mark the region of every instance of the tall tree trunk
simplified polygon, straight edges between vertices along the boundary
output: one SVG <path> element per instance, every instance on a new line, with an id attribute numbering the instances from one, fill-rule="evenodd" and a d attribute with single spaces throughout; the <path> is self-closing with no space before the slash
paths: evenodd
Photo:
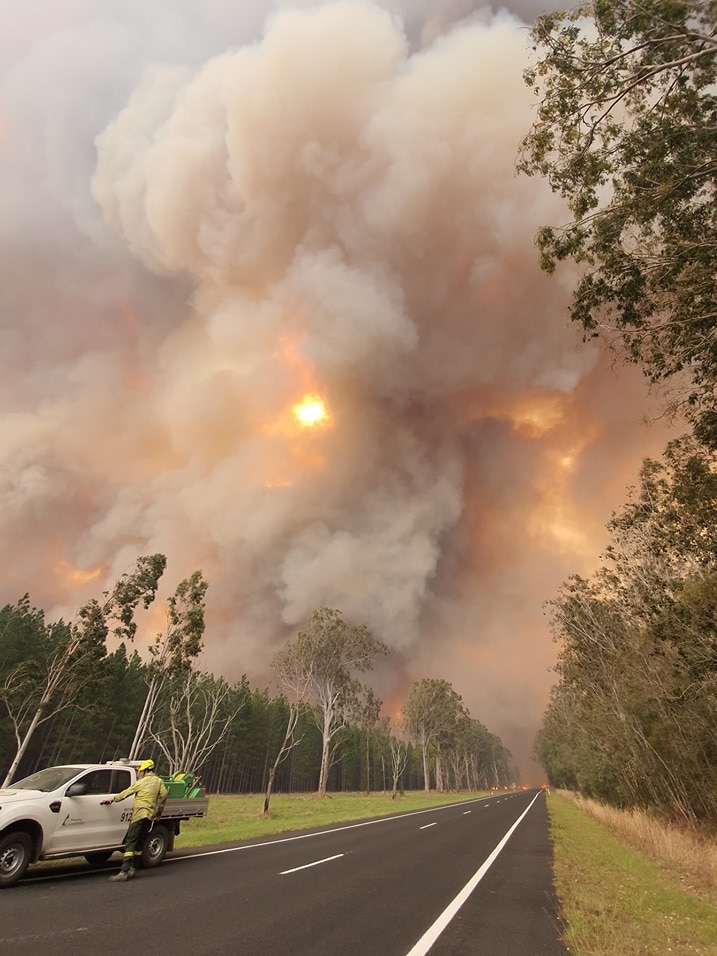
<path id="1" fill-rule="evenodd" d="M 265 797 L 263 807 L 263 815 L 265 816 L 268 814 L 273 786 L 276 770 L 276 763 L 269 769 L 268 774 L 267 784 L 265 792 Z"/>
<path id="2" fill-rule="evenodd" d="M 269 806 L 275 778 L 278 767 L 286 757 L 291 750 L 293 752 L 295 745 L 301 741 L 294 738 L 299 716 L 299 703 L 289 705 L 289 712 L 287 720 L 287 726 L 283 740 L 273 764 L 269 769 L 268 778 L 265 793 L 265 797 L 263 809 L 263 814 L 267 815 L 269 810 Z M 268 745 L 267 747 L 267 757 L 268 755 Z"/>
<path id="3" fill-rule="evenodd" d="M 428 741 L 424 740 L 422 743 L 423 771 L 424 775 L 424 790 L 426 793 L 430 793 L 430 775 L 428 757 Z"/>
<path id="4" fill-rule="evenodd" d="M 367 730 L 366 737 L 366 796 L 370 795 L 371 791 L 370 780 L 370 736 Z"/>
<path id="5" fill-rule="evenodd" d="M 155 675 L 150 682 L 141 714 L 136 729 L 133 741 L 128 755 L 129 759 L 133 760 L 137 758 L 138 752 L 143 742 L 156 700 L 159 690 L 158 684 L 160 683 Z"/>
<path id="6" fill-rule="evenodd" d="M 440 754 L 436 758 L 436 791 L 440 793 L 445 792 L 445 787 L 443 769 L 442 760 Z"/>
<path id="7" fill-rule="evenodd" d="M 329 764 L 330 744 L 331 738 L 330 733 L 329 720 L 328 716 L 325 716 L 322 737 L 322 751 L 318 790 L 317 792 L 319 796 L 325 796 L 327 791 Z"/>
<path id="8" fill-rule="evenodd" d="M 6 788 L 12 780 L 20 762 L 39 723 L 42 712 L 41 706 L 36 711 L 30 724 L 22 740 L 18 739 L 18 746 L 17 751 L 1 787 Z"/>

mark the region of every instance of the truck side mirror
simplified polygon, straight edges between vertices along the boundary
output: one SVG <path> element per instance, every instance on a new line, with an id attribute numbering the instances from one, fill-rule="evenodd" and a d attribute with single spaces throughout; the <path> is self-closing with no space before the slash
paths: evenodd
<path id="1" fill-rule="evenodd" d="M 88 787 L 86 783 L 82 782 L 76 782 L 69 786 L 65 793 L 65 797 L 70 797 L 86 795 Z"/>

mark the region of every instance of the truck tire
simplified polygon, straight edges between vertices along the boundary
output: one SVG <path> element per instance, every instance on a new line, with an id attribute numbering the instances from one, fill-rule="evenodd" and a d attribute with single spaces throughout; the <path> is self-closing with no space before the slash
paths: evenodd
<path id="1" fill-rule="evenodd" d="M 85 860 L 90 864 L 101 864 L 107 862 L 113 854 L 114 850 L 108 850 L 106 851 L 94 851 L 84 855 Z"/>
<path id="2" fill-rule="evenodd" d="M 145 868 L 150 868 L 159 865 L 164 858 L 169 848 L 170 842 L 170 835 L 166 826 L 162 824 L 155 824 L 146 839 L 141 859 L 141 865 Z"/>
<path id="3" fill-rule="evenodd" d="M 8 888 L 21 879 L 30 864 L 33 852 L 33 840 L 27 832 L 17 830 L 0 837 L 0 888 Z"/>

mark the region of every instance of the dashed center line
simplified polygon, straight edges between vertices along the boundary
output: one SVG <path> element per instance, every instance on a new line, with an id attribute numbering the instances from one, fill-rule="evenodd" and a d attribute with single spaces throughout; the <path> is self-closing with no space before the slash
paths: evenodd
<path id="1" fill-rule="evenodd" d="M 434 822 L 420 827 L 419 829 L 426 829 L 437 825 L 436 822 Z"/>
<path id="2" fill-rule="evenodd" d="M 280 872 L 280 875 L 284 875 L 289 874 L 308 868 L 322 864 L 339 858 L 344 856 L 344 853 L 340 853 L 324 859 L 316 861 L 283 871 Z"/>

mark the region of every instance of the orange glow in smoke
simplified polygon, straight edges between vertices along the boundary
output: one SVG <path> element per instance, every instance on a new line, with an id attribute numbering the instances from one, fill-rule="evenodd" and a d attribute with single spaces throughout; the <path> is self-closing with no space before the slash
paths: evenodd
<path id="1" fill-rule="evenodd" d="M 86 569 L 76 568 L 63 559 L 55 563 L 55 570 L 59 583 L 64 587 L 70 588 L 84 585 L 92 581 L 99 579 L 105 569 L 104 565 Z"/>
<path id="2" fill-rule="evenodd" d="M 260 431 L 273 440 L 271 461 L 262 482 L 265 488 L 279 489 L 292 487 L 299 476 L 312 472 L 322 471 L 326 466 L 326 458 L 319 446 L 319 436 L 334 424 L 327 399 L 316 383 L 313 363 L 302 353 L 301 346 L 304 336 L 300 333 L 281 337 L 272 358 L 282 367 L 285 376 L 293 382 L 297 398 L 283 408 L 273 420 L 262 425 Z"/>
<path id="3" fill-rule="evenodd" d="M 564 416 L 563 397 L 554 395 L 547 395 L 543 396 L 531 396 L 529 402 L 517 404 L 510 412 L 514 429 L 525 432 L 529 437 L 537 438 L 542 436 L 563 424 Z"/>
<path id="4" fill-rule="evenodd" d="M 326 457 L 316 443 L 317 436 L 334 423 L 326 401 L 316 392 L 305 393 L 300 400 L 285 408 L 280 417 L 262 430 L 269 436 L 282 441 L 281 459 L 278 467 L 275 459 L 272 464 L 271 476 L 263 482 L 266 488 L 285 488 L 294 486 L 295 476 L 323 470 L 326 466 Z"/>
<path id="5" fill-rule="evenodd" d="M 297 425 L 301 432 L 322 430 L 334 423 L 326 401 L 316 391 L 304 395 L 301 399 L 285 409 L 275 421 L 264 426 L 263 431 L 270 436 L 280 436 L 292 439 L 297 436 Z"/>
<path id="6" fill-rule="evenodd" d="M 320 426 L 324 426 L 330 424 L 330 417 L 323 399 L 317 394 L 311 393 L 302 397 L 301 401 L 293 406 L 293 411 L 296 419 L 302 427 L 310 428 Z"/>

